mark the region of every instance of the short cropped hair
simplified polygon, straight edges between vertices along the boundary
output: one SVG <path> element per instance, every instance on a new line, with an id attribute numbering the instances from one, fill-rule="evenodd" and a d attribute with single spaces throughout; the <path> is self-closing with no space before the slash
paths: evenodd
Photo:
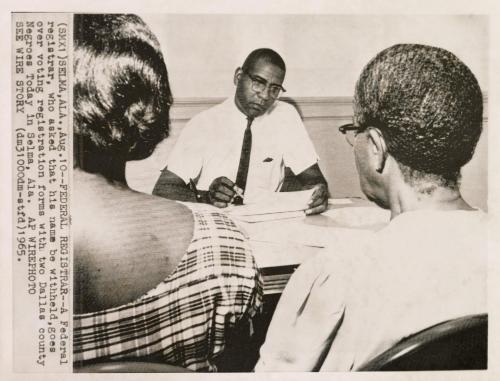
<path id="1" fill-rule="evenodd" d="M 245 60 L 242 67 L 243 70 L 248 70 L 254 67 L 254 66 L 259 60 L 263 60 L 264 62 L 272 64 L 278 67 L 286 73 L 286 66 L 284 61 L 282 57 L 278 53 L 271 49 L 267 48 L 261 48 L 255 50 L 251 52 Z"/>
<path id="2" fill-rule="evenodd" d="M 436 175 L 446 180 L 456 181 L 460 173 L 460 168 L 471 159 L 482 130 L 483 103 L 481 90 L 475 77 L 468 67 L 453 54 L 441 48 L 414 44 L 401 44 L 390 47 L 381 52 L 366 65 L 356 85 L 354 101 L 354 114 L 355 123 L 361 126 L 374 126 L 380 129 L 386 141 L 389 153 L 402 165 L 408 167 L 405 173 Z"/>
<path id="3" fill-rule="evenodd" d="M 135 15 L 117 15 L 82 14 L 74 16 L 74 128 L 75 140 L 83 142 L 87 154 L 97 153 L 102 156 L 117 157 L 127 160 L 135 160 L 147 157 L 151 154 L 158 143 L 168 135 L 169 121 L 169 109 L 172 99 L 166 66 L 157 40 L 143 21 Z"/>

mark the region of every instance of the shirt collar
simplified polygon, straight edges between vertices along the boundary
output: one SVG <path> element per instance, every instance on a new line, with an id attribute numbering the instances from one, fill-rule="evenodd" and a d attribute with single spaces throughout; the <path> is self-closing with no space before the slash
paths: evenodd
<path id="1" fill-rule="evenodd" d="M 224 106 L 227 108 L 227 112 L 230 112 L 234 117 L 239 118 L 244 118 L 245 121 L 247 117 L 247 116 L 239 110 L 239 109 L 236 105 L 234 97 L 230 97 L 224 101 Z M 280 100 L 276 100 L 266 112 L 258 117 L 254 118 L 254 122 L 260 120 L 264 117 L 272 113 L 275 108 L 276 108 L 279 101 Z"/>

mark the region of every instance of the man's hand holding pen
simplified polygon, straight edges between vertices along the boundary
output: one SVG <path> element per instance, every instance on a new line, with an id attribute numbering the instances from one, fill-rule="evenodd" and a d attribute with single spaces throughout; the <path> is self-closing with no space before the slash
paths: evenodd
<path id="1" fill-rule="evenodd" d="M 237 204 L 237 203 L 241 204 L 243 199 L 243 192 L 236 184 L 226 177 L 222 176 L 215 179 L 211 184 L 209 188 L 208 194 L 209 202 L 213 205 L 220 208 L 224 208 L 233 203 Z"/>
<path id="2" fill-rule="evenodd" d="M 208 191 L 198 191 L 194 181 L 190 179 L 190 188 L 193 191 L 198 202 L 205 202 L 213 205 L 219 208 L 226 208 L 229 204 L 242 205 L 243 203 L 243 190 L 237 186 L 234 182 L 224 176 L 222 176 L 213 180 Z M 308 203 L 308 207 L 305 211 L 306 215 L 318 214 L 326 210 L 328 206 L 328 190 L 326 184 L 321 183 L 313 186 L 314 190 Z"/>

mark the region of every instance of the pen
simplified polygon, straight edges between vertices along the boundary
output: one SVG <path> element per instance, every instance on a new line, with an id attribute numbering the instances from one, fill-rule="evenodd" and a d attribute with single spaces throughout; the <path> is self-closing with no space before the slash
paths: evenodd
<path id="1" fill-rule="evenodd" d="M 242 198 L 243 198 L 243 193 L 242 189 L 235 185 L 233 188 L 234 192 L 235 190 L 236 195 Z"/>
<path id="2" fill-rule="evenodd" d="M 196 201 L 198 202 L 202 202 L 202 198 L 197 189 L 195 183 L 191 177 L 189 181 L 190 187 L 195 196 Z"/>
<path id="3" fill-rule="evenodd" d="M 234 205 L 242 205 L 243 203 L 243 191 L 242 189 L 235 185 L 232 187 L 236 194 L 235 195 L 231 201 Z"/>

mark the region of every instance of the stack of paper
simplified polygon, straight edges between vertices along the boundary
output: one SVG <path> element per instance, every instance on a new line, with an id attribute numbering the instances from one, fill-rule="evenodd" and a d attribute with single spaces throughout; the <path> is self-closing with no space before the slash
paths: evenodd
<path id="1" fill-rule="evenodd" d="M 309 190 L 294 192 L 277 192 L 263 193 L 258 197 L 251 199 L 245 199 L 245 205 L 237 206 L 231 205 L 225 211 L 233 217 L 246 222 L 256 222 L 304 216 L 304 212 L 308 207 L 308 203 L 310 200 L 314 189 Z"/>

